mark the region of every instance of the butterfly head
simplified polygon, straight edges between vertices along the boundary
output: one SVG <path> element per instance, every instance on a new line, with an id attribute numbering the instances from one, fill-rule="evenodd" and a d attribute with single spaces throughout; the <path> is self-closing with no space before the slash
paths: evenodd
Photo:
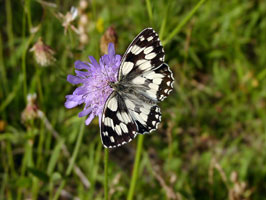
<path id="1" fill-rule="evenodd" d="M 110 87 L 114 89 L 116 85 L 116 83 L 112 81 L 111 80 L 108 84 Z"/>
<path id="2" fill-rule="evenodd" d="M 125 89 L 125 85 L 124 87 L 120 82 L 114 82 L 110 81 L 108 84 L 113 90 L 118 91 L 116 92 L 123 91 Z"/>

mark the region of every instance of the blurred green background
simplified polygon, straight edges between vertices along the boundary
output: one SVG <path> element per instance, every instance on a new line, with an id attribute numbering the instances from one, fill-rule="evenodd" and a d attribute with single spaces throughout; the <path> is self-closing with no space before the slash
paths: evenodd
<path id="1" fill-rule="evenodd" d="M 234 200 L 253 199 L 258 200 L 266 198 L 266 46 L 266 1 L 258 0 L 205 1 L 178 33 L 174 31 L 199 1 L 193 0 L 145 1 L 105 0 L 76 1 L 6 0 L 0 2 L 0 26 L 0 83 L 0 199 L 102 199 L 104 194 L 103 186 L 104 178 L 104 151 L 100 140 L 98 119 L 94 120 L 89 126 L 84 128 L 84 119 L 77 116 L 83 107 L 67 110 L 64 106 L 65 96 L 73 91 L 74 87 L 66 81 L 67 74 L 74 74 L 74 64 L 76 60 L 88 61 L 89 54 L 99 59 L 109 35 L 113 40 L 117 37 L 117 53 L 122 54 L 133 39 L 143 28 L 152 27 L 159 33 L 166 53 L 166 61 L 172 69 L 175 79 L 175 91 L 160 105 L 162 112 L 162 122 L 157 131 L 144 137 L 143 151 L 141 155 L 139 176 L 136 186 L 134 199 L 227 199 Z M 110 150 L 108 171 L 109 187 L 109 199 L 125 199 L 128 192 L 137 144 L 136 140 L 120 148 Z M 71 9 L 73 5 L 78 10 L 77 17 Z M 83 138 L 78 137 L 83 130 Z"/>

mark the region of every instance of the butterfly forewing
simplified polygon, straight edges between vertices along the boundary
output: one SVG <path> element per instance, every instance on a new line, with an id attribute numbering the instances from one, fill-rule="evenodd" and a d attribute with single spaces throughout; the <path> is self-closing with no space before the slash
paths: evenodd
<path id="1" fill-rule="evenodd" d="M 101 138 L 103 143 L 105 147 L 110 148 L 119 146 L 131 141 L 136 135 L 137 133 L 137 127 L 130 114 L 129 113 L 127 108 L 123 99 L 118 93 L 114 91 L 110 96 L 106 102 L 104 108 L 101 120 Z"/>
<path id="2" fill-rule="evenodd" d="M 122 59 L 121 64 L 119 71 L 118 80 L 122 80 L 123 78 L 127 76 L 128 80 L 129 79 L 138 75 L 142 73 L 160 65 L 164 62 L 164 52 L 163 47 L 162 47 L 157 33 L 151 28 L 147 28 L 142 31 L 133 41 L 129 46 L 127 50 Z"/>

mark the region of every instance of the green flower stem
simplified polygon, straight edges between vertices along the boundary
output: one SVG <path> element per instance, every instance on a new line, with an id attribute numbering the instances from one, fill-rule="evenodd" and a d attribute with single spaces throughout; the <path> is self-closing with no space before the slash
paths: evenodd
<path id="1" fill-rule="evenodd" d="M 41 165 L 44 158 L 43 159 L 43 154 L 42 149 L 43 151 L 44 135 L 44 125 L 42 121 L 41 126 L 39 129 L 39 137 L 37 149 L 37 155 L 38 155 L 36 160 L 35 167 L 35 168 L 40 169 L 41 169 Z M 38 199 L 38 195 L 40 188 L 40 180 L 38 178 L 34 177 L 32 179 L 33 184 L 32 191 L 32 199 Z"/>
<path id="2" fill-rule="evenodd" d="M 71 157 L 70 162 L 66 171 L 66 176 L 69 176 L 73 169 L 76 158 L 80 148 L 82 139 L 84 134 L 84 129 L 85 125 L 84 124 L 84 120 L 82 120 L 81 123 L 81 125 L 77 141 L 75 145 L 74 151 Z M 58 199 L 60 195 L 62 190 L 64 187 L 66 183 L 66 179 L 64 179 L 61 183 L 53 199 L 56 200 Z"/>
<path id="3" fill-rule="evenodd" d="M 12 177 L 13 176 L 16 176 L 16 172 L 15 168 L 14 159 L 12 151 L 12 145 L 10 141 L 7 141 L 6 144 L 7 153 L 8 157 L 8 165 L 11 172 Z"/>
<path id="4" fill-rule="evenodd" d="M 0 31 L 0 76 L 1 84 L 3 91 L 0 91 L 0 95 L 5 96 L 7 96 L 9 89 L 8 91 L 8 86 L 6 72 L 6 65 L 5 67 L 4 63 L 3 48 L 2 35 Z"/>
<path id="5" fill-rule="evenodd" d="M 146 0 L 146 5 L 147 9 L 150 22 L 152 25 L 152 18 L 153 20 L 152 11 L 150 0 Z"/>
<path id="6" fill-rule="evenodd" d="M 37 168 L 40 168 L 42 164 L 43 158 L 44 160 L 43 153 L 43 148 L 45 139 L 44 128 L 44 124 L 42 121 L 39 133 L 39 137 L 37 151 L 37 155 L 38 155 L 36 163 Z"/>
<path id="7" fill-rule="evenodd" d="M 164 11 L 164 15 L 160 28 L 159 35 L 161 40 L 163 40 L 165 31 L 165 28 L 167 24 L 168 14 L 169 7 L 170 3 L 168 2 L 166 6 L 165 13 Z"/>
<path id="8" fill-rule="evenodd" d="M 40 103 L 42 106 L 44 101 L 43 98 L 42 83 L 41 80 L 41 72 L 42 72 L 39 66 L 36 66 L 36 71 L 37 75 L 36 73 L 37 83 L 38 92 L 39 94 Z M 46 111 L 44 110 L 43 110 L 44 112 Z"/>
<path id="9" fill-rule="evenodd" d="M 32 25 L 31 19 L 30 4 L 30 0 L 27 0 L 24 4 L 24 9 L 22 21 L 22 36 L 23 40 L 25 43 L 24 49 L 23 50 L 21 64 L 23 73 L 24 81 L 23 79 L 23 83 L 24 97 L 26 102 L 27 96 L 27 80 L 26 63 L 26 58 L 27 52 L 32 40 L 33 40 L 34 36 L 34 34 L 31 34 L 29 38 L 26 41 L 26 18 L 29 25 L 29 33 Z"/>
<path id="10" fill-rule="evenodd" d="M 31 0 L 28 0 L 25 2 L 26 6 L 27 17 L 28 27 L 30 31 L 32 27 L 31 12 Z"/>
<path id="11" fill-rule="evenodd" d="M 77 155 L 80 147 L 84 132 L 84 126 L 85 128 L 84 121 L 83 119 L 81 122 L 81 124 L 80 131 L 78 136 L 77 143 L 76 143 L 74 151 L 72 157 L 71 157 L 69 165 L 66 172 L 66 175 L 69 176 L 72 171 Z"/>
<path id="12" fill-rule="evenodd" d="M 7 96 L 9 89 L 8 91 L 8 86 L 6 72 L 6 67 L 4 63 L 3 44 L 2 39 L 2 35 L 0 32 L 0 83 L 2 88 L 2 92 L 0 89 L 0 95 L 4 97 L 5 96 Z"/>
<path id="13" fill-rule="evenodd" d="M 8 38 L 8 45 L 11 53 L 12 52 L 14 51 L 14 37 L 12 25 L 13 24 L 12 15 L 12 11 L 11 0 L 6 0 L 5 2 L 6 16 L 7 24 L 6 22 L 6 27 Z"/>
<path id="14" fill-rule="evenodd" d="M 190 12 L 177 26 L 169 35 L 166 39 L 162 41 L 162 44 L 165 45 L 171 40 L 172 40 L 175 35 L 178 34 L 181 29 L 191 18 L 200 7 L 206 0 L 200 0 L 198 3 Z"/>
<path id="15" fill-rule="evenodd" d="M 32 155 L 33 151 L 33 145 L 32 141 L 34 141 L 34 138 L 32 136 L 32 128 L 28 128 L 27 131 L 27 138 L 28 138 L 26 142 L 24 147 L 25 151 L 24 156 L 22 162 L 20 177 L 24 178 L 25 176 L 26 171 L 27 167 L 33 167 L 33 159 Z M 22 199 L 22 194 L 23 188 L 21 187 L 19 187 L 17 193 L 17 198 L 18 200 Z"/>
<path id="16" fill-rule="evenodd" d="M 104 176 L 105 174 L 104 183 L 104 196 L 105 200 L 108 200 L 108 159 L 109 155 L 108 148 L 105 148 L 104 151 Z"/>
<path id="17" fill-rule="evenodd" d="M 23 51 L 21 64 L 23 73 L 23 86 L 24 98 L 26 102 L 27 96 L 27 82 L 26 65 L 26 58 L 27 46 L 26 48 L 25 46 Z M 22 20 L 22 36 L 24 43 L 26 39 L 26 7 L 24 4 L 24 8 Z"/>
<path id="18" fill-rule="evenodd" d="M 133 199 L 136 183 L 138 177 L 138 173 L 140 160 L 142 149 L 144 137 L 144 135 L 139 135 L 138 137 L 138 141 L 136 153 L 134 166 L 129 190 L 127 198 L 127 200 L 131 200 Z"/>
<path id="19" fill-rule="evenodd" d="M 94 192 L 95 190 L 95 186 L 96 178 L 98 174 L 98 170 L 100 166 L 99 167 L 100 163 L 101 155 L 102 145 L 102 141 L 101 143 L 100 139 L 97 145 L 95 154 L 95 158 L 92 171 L 91 176 L 91 185 L 89 193 L 89 198 L 87 199 L 93 199 Z"/>

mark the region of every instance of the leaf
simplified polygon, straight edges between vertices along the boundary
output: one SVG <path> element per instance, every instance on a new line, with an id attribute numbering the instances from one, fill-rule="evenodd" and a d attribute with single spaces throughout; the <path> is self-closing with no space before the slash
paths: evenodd
<path id="1" fill-rule="evenodd" d="M 49 181 L 49 177 L 46 173 L 35 168 L 32 168 L 28 167 L 27 170 L 28 171 L 33 175 L 39 179 L 45 182 L 48 182 Z"/>
<path id="2" fill-rule="evenodd" d="M 52 173 L 56 165 L 58 158 L 59 157 L 61 148 L 64 142 L 64 140 L 60 140 L 54 149 L 51 155 L 52 155 L 49 161 L 47 170 L 47 174 L 50 176 Z"/>
<path id="3" fill-rule="evenodd" d="M 20 187 L 27 188 L 31 186 L 32 186 L 32 179 L 28 177 L 21 177 L 17 179 L 16 184 L 16 185 L 19 189 Z"/>

